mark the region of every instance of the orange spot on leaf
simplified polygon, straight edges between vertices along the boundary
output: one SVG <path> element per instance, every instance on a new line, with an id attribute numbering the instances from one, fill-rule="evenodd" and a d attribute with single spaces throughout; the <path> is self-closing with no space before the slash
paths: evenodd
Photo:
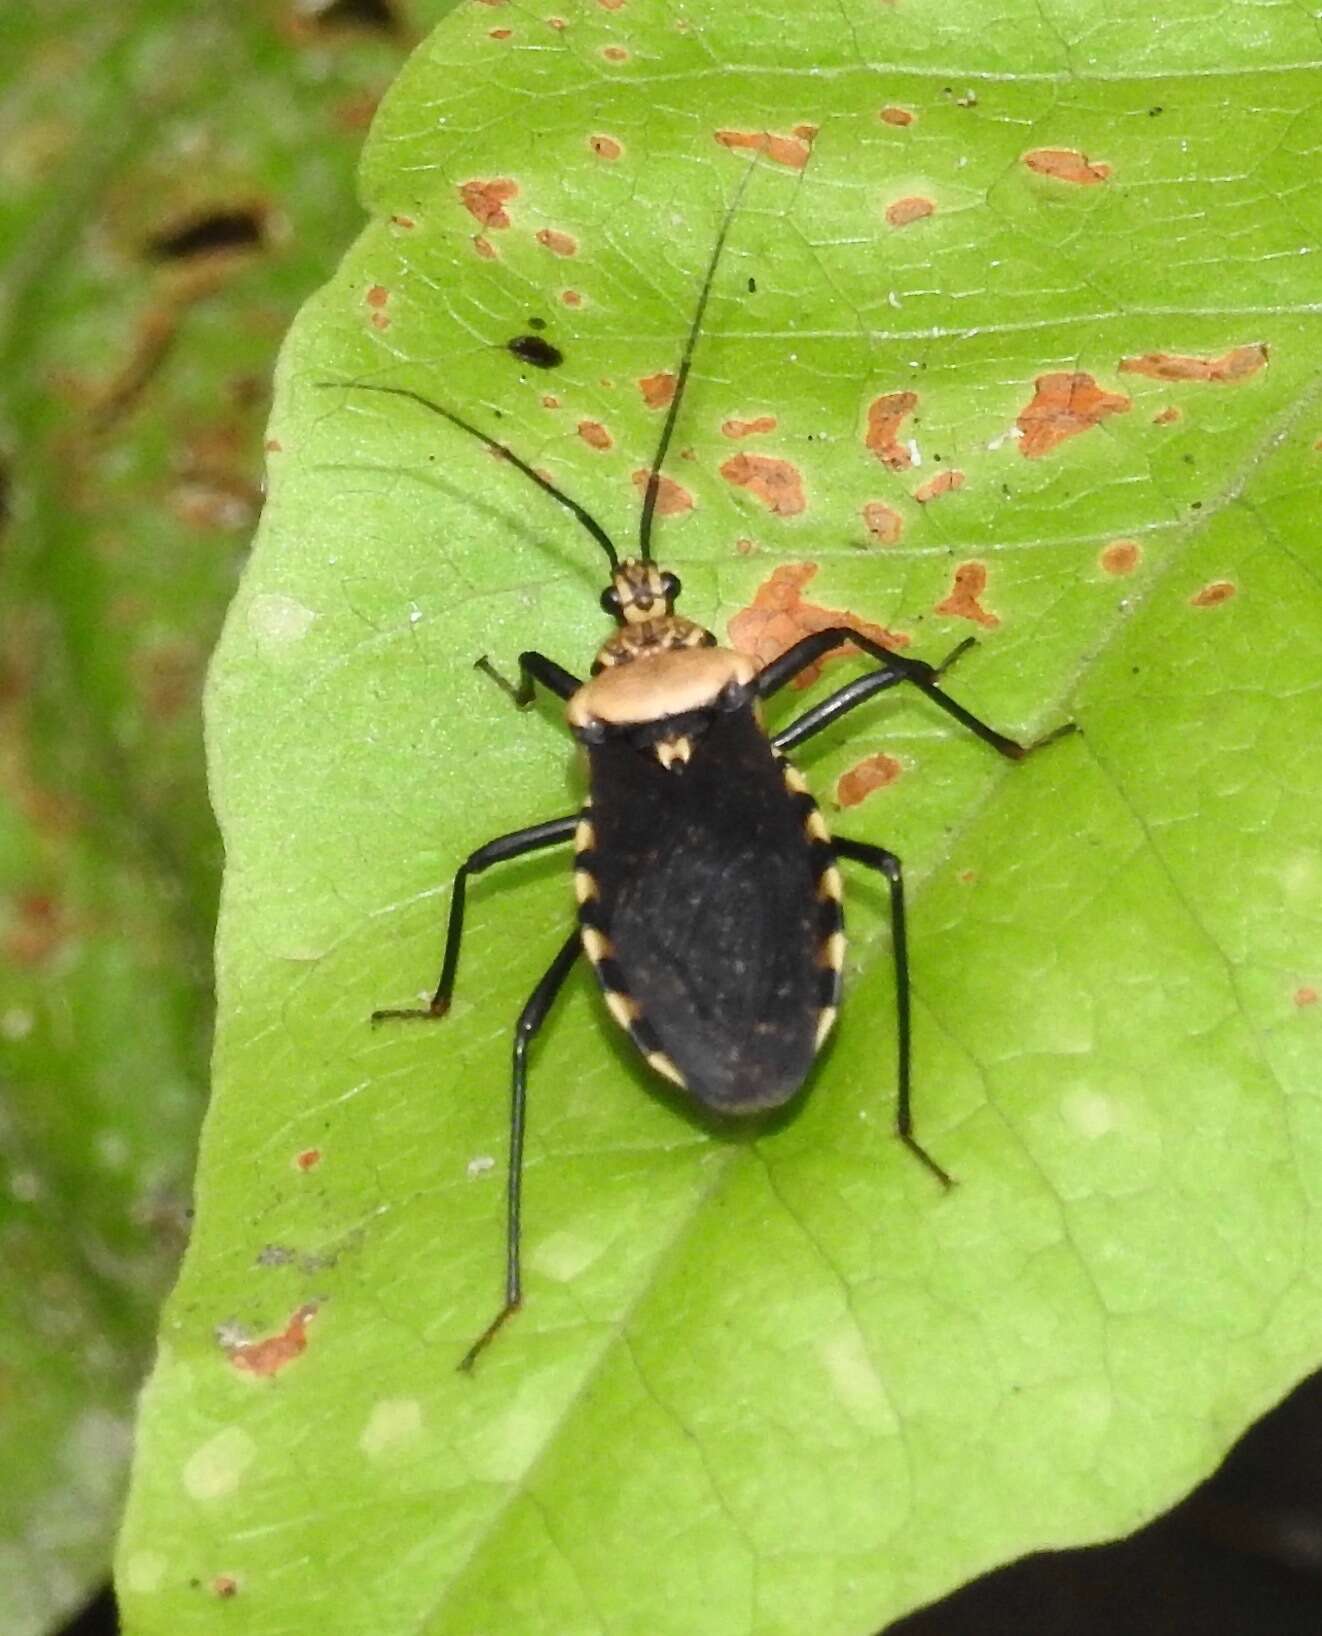
<path id="1" fill-rule="evenodd" d="M 729 458 L 719 468 L 720 474 L 734 486 L 745 488 L 764 504 L 772 514 L 782 516 L 800 515 L 807 506 L 801 474 L 791 462 L 778 458 L 742 452 Z"/>
<path id="2" fill-rule="evenodd" d="M 910 391 L 902 391 L 878 397 L 869 405 L 865 438 L 865 446 L 891 470 L 902 470 L 912 465 L 912 455 L 900 438 L 902 422 L 917 407 L 918 395 Z"/>
<path id="3" fill-rule="evenodd" d="M 563 305 L 575 308 L 581 306 L 583 299 L 582 294 L 576 289 L 566 289 L 561 292 L 560 299 Z"/>
<path id="4" fill-rule="evenodd" d="M 536 240 L 554 254 L 563 257 L 572 257 L 578 253 L 578 243 L 571 235 L 557 230 L 543 228 L 536 233 Z"/>
<path id="5" fill-rule="evenodd" d="M 1214 606 L 1230 599 L 1236 594 L 1236 586 L 1231 582 L 1222 580 L 1211 582 L 1194 594 L 1190 599 L 1191 605 L 1198 607 Z"/>
<path id="6" fill-rule="evenodd" d="M 668 371 L 662 371 L 641 379 L 637 382 L 647 408 L 655 410 L 668 407 L 673 398 L 676 385 L 676 376 Z"/>
<path id="7" fill-rule="evenodd" d="M 977 562 L 967 562 L 955 568 L 953 586 L 947 597 L 936 605 L 935 612 L 970 620 L 987 628 L 996 628 L 1000 623 L 999 617 L 983 608 L 979 600 L 987 587 L 988 573 L 984 564 Z"/>
<path id="8" fill-rule="evenodd" d="M 902 228 L 934 214 L 936 207 L 934 200 L 919 196 L 908 196 L 894 201 L 885 208 L 885 219 L 893 228 Z"/>
<path id="9" fill-rule="evenodd" d="M 1019 415 L 1016 423 L 1022 434 L 1019 447 L 1024 458 L 1041 458 L 1069 438 L 1079 435 L 1113 414 L 1128 412 L 1132 402 L 1126 395 L 1109 393 L 1100 388 L 1092 375 L 1086 372 L 1054 372 L 1036 377 L 1034 398 Z"/>
<path id="10" fill-rule="evenodd" d="M 668 477 L 662 476 L 659 481 L 655 511 L 657 516 L 666 517 L 683 514 L 693 509 L 694 503 L 691 495 L 676 482 Z M 650 473 L 646 468 L 640 468 L 632 474 L 632 481 L 640 494 L 645 494 Z"/>
<path id="11" fill-rule="evenodd" d="M 597 157 L 611 161 L 618 160 L 622 153 L 622 145 L 614 138 L 603 135 L 595 135 L 589 138 L 589 148 Z"/>
<path id="12" fill-rule="evenodd" d="M 231 1599 L 238 1595 L 239 1587 L 237 1579 L 230 1575 L 221 1574 L 214 1577 L 211 1582 L 212 1593 L 219 1599 Z"/>
<path id="13" fill-rule="evenodd" d="M 519 193 L 518 184 L 511 179 L 500 178 L 489 180 L 474 179 L 462 184 L 459 189 L 460 200 L 464 207 L 483 227 L 503 230 L 511 225 L 510 217 L 504 206 Z"/>
<path id="14" fill-rule="evenodd" d="M 765 154 L 771 161 L 800 171 L 806 166 L 817 127 L 809 125 L 798 125 L 789 136 L 765 131 L 739 131 L 728 129 L 717 130 L 714 134 L 716 142 L 732 150 L 747 150 Z"/>
<path id="15" fill-rule="evenodd" d="M 1319 997 L 1319 991 L 1314 987 L 1306 985 L 1298 988 L 1293 995 L 1294 1003 L 1300 1007 L 1311 1006 L 1318 1003 Z"/>
<path id="16" fill-rule="evenodd" d="M 412 230 L 416 225 L 414 218 L 408 216 L 396 214 L 390 218 L 393 225 L 405 230 Z"/>
<path id="17" fill-rule="evenodd" d="M 321 1162 L 322 1156 L 321 1150 L 317 1148 L 309 1148 L 298 1153 L 295 1157 L 294 1164 L 297 1169 L 305 1173 L 315 1168 Z"/>
<path id="18" fill-rule="evenodd" d="M 909 637 L 866 620 L 850 611 L 824 607 L 803 600 L 803 588 L 819 572 L 816 563 L 782 564 L 759 587 L 751 605 L 730 619 L 728 629 L 732 646 L 766 665 L 804 636 L 834 626 L 846 626 L 887 647 L 897 649 L 908 645 Z M 795 677 L 790 686 L 803 690 L 817 679 L 826 663 L 857 651 L 845 643 Z"/>
<path id="19" fill-rule="evenodd" d="M 374 285 L 366 291 L 365 300 L 367 305 L 375 309 L 385 308 L 389 300 L 389 292 L 384 286 Z"/>
<path id="20" fill-rule="evenodd" d="M 283 445 L 279 439 L 273 438 L 267 438 L 263 445 L 265 452 L 271 453 L 278 452 L 283 452 Z"/>
<path id="21" fill-rule="evenodd" d="M 882 109 L 879 116 L 882 121 L 890 125 L 898 127 L 904 127 L 913 123 L 916 117 L 912 111 L 902 107 L 891 105 Z"/>
<path id="22" fill-rule="evenodd" d="M 1111 176 L 1111 166 L 1103 162 L 1091 161 L 1080 151 L 1064 148 L 1042 148 L 1027 152 L 1023 157 L 1023 163 L 1032 171 L 1069 183 L 1086 186 L 1099 185 Z"/>
<path id="23" fill-rule="evenodd" d="M 513 30 L 506 28 L 494 28 L 488 31 L 491 39 L 498 41 L 503 41 L 511 38 Z"/>
<path id="24" fill-rule="evenodd" d="M 897 511 L 879 500 L 865 503 L 861 510 L 864 523 L 871 535 L 882 545 L 897 544 L 903 533 L 903 519 Z"/>
<path id="25" fill-rule="evenodd" d="M 236 1369 L 260 1377 L 271 1377 L 302 1354 L 307 1347 L 307 1325 L 317 1315 L 317 1303 L 307 1303 L 293 1312 L 284 1330 L 278 1334 L 256 1342 L 229 1344 L 226 1349 L 229 1360 Z"/>
<path id="26" fill-rule="evenodd" d="M 963 487 L 966 479 L 963 471 L 958 469 L 949 469 L 938 473 L 918 486 L 913 493 L 913 497 L 919 504 L 927 504 L 947 493 Z"/>
<path id="27" fill-rule="evenodd" d="M 497 251 L 488 239 L 481 235 L 476 235 L 473 239 L 473 246 L 478 255 L 485 259 L 497 259 Z"/>
<path id="28" fill-rule="evenodd" d="M 613 12 L 622 9 L 626 3 L 626 0 L 597 0 L 602 9 Z"/>
<path id="29" fill-rule="evenodd" d="M 1099 554 L 1099 564 L 1106 573 L 1119 576 L 1128 574 L 1134 571 L 1141 559 L 1141 550 L 1137 542 L 1130 540 L 1115 540 L 1107 545 Z"/>
<path id="30" fill-rule="evenodd" d="M 770 415 L 762 415 L 748 420 L 733 418 L 727 419 L 722 424 L 721 430 L 724 436 L 733 439 L 742 438 L 746 436 L 774 431 L 778 424 L 777 417 Z"/>
<path id="31" fill-rule="evenodd" d="M 1182 418 L 1182 412 L 1177 406 L 1169 406 L 1156 413 L 1153 417 L 1153 424 L 1160 425 L 1172 424 Z"/>
<path id="32" fill-rule="evenodd" d="M 895 782 L 901 775 L 903 768 L 899 760 L 885 753 L 877 753 L 866 758 L 840 777 L 836 786 L 836 802 L 842 808 L 850 808 L 858 805 L 870 794 Z"/>
<path id="33" fill-rule="evenodd" d="M 598 450 L 607 450 L 613 446 L 613 440 L 604 425 L 597 421 L 585 419 L 580 421 L 577 426 L 578 435 L 591 447 Z"/>
<path id="34" fill-rule="evenodd" d="M 551 394 L 547 394 L 542 397 L 541 401 L 543 406 L 548 409 L 555 409 L 561 406 L 559 398 Z"/>
<path id="35" fill-rule="evenodd" d="M 629 60 L 629 52 L 621 46 L 614 45 L 602 47 L 601 56 L 608 61 L 615 63 L 621 63 Z"/>
<path id="36" fill-rule="evenodd" d="M 1153 353 L 1121 359 L 1119 366 L 1121 372 L 1140 374 L 1167 381 L 1196 381 L 1222 383 L 1234 382 L 1250 377 L 1263 369 L 1267 364 L 1269 352 L 1265 344 L 1249 344 L 1234 348 L 1216 358 L 1160 353 Z"/>

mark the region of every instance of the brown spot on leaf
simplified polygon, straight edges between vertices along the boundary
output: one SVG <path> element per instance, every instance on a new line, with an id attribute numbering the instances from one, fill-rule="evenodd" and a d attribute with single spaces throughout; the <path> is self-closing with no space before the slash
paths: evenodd
<path id="1" fill-rule="evenodd" d="M 621 157 L 623 149 L 621 143 L 612 137 L 598 134 L 589 138 L 589 148 L 597 157 L 611 161 L 617 160 Z"/>
<path id="2" fill-rule="evenodd" d="M 1023 155 L 1023 162 L 1031 171 L 1070 183 L 1085 186 L 1099 185 L 1111 176 L 1111 166 L 1103 162 L 1091 161 L 1080 151 L 1064 148 L 1042 148 L 1029 151 Z"/>
<path id="3" fill-rule="evenodd" d="M 674 396 L 676 384 L 676 377 L 671 371 L 662 371 L 640 379 L 637 383 L 642 394 L 646 407 L 655 410 L 668 407 Z"/>
<path id="4" fill-rule="evenodd" d="M 612 12 L 622 10 L 627 0 L 597 0 L 602 9 Z"/>
<path id="5" fill-rule="evenodd" d="M 511 38 L 513 31 L 508 28 L 494 28 L 488 31 L 491 39 L 498 41 L 503 41 Z"/>
<path id="6" fill-rule="evenodd" d="M 1053 372 L 1036 377 L 1034 398 L 1019 415 L 1016 423 L 1022 435 L 1019 444 L 1021 454 L 1028 459 L 1041 458 L 1065 441 L 1094 427 L 1111 414 L 1129 412 L 1131 399 L 1123 394 L 1109 393 L 1100 388 L 1092 374 L 1085 372 Z"/>
<path id="7" fill-rule="evenodd" d="M 787 517 L 801 514 L 807 506 L 801 474 L 791 462 L 779 458 L 742 452 L 727 459 L 719 468 L 720 474 L 732 485 L 748 489 L 772 514 Z"/>
<path id="8" fill-rule="evenodd" d="M 1298 988 L 1293 995 L 1293 999 L 1296 1006 L 1305 1007 L 1317 1004 L 1319 999 L 1319 991 L 1311 985 L 1306 985 Z"/>
<path id="9" fill-rule="evenodd" d="M 414 218 L 404 215 L 395 214 L 391 216 L 390 220 L 393 225 L 404 230 L 411 230 L 416 226 L 416 222 Z"/>
<path id="10" fill-rule="evenodd" d="M 870 794 L 895 782 L 904 770 L 899 759 L 880 752 L 865 758 L 854 767 L 841 776 L 836 785 L 836 802 L 840 808 L 850 808 L 858 805 Z"/>
<path id="11" fill-rule="evenodd" d="M 71 935 L 73 926 L 66 912 L 56 898 L 46 893 L 29 892 L 19 895 L 11 901 L 0 947 L 6 962 L 14 966 L 33 967 L 45 965 L 56 955 Z"/>
<path id="12" fill-rule="evenodd" d="M 305 1173 L 315 1168 L 321 1162 L 322 1156 L 321 1150 L 317 1148 L 311 1148 L 300 1151 L 295 1157 L 294 1162 L 295 1168 Z"/>
<path id="13" fill-rule="evenodd" d="M 135 656 L 132 667 L 136 687 L 147 715 L 157 722 L 168 723 L 193 710 L 200 696 L 203 661 L 195 645 L 188 641 L 178 639 L 161 641 Z"/>
<path id="14" fill-rule="evenodd" d="M 1223 580 L 1209 583 L 1193 595 L 1190 599 L 1191 605 L 1198 607 L 1215 606 L 1232 598 L 1236 593 L 1236 586 L 1231 582 Z"/>
<path id="15" fill-rule="evenodd" d="M 962 564 L 955 569 L 953 585 L 949 595 L 935 606 L 935 612 L 973 621 L 987 628 L 996 628 L 1000 623 L 999 617 L 983 608 L 979 600 L 987 587 L 988 575 L 985 565 L 976 561 Z"/>
<path id="16" fill-rule="evenodd" d="M 902 228 L 933 215 L 936 208 L 935 201 L 921 196 L 908 196 L 891 202 L 885 209 L 885 220 L 894 228 Z"/>
<path id="17" fill-rule="evenodd" d="M 475 235 L 472 241 L 475 250 L 480 257 L 490 260 L 497 259 L 497 251 L 490 241 L 483 235 Z"/>
<path id="18" fill-rule="evenodd" d="M 283 446 L 280 440 L 275 438 L 267 438 L 263 445 L 264 451 L 270 453 L 283 452 Z"/>
<path id="19" fill-rule="evenodd" d="M 461 203 L 481 226 L 492 229 L 507 229 L 511 224 L 511 219 L 504 206 L 520 193 L 518 184 L 510 178 L 498 178 L 489 180 L 474 179 L 462 184 L 459 189 Z"/>
<path id="20" fill-rule="evenodd" d="M 749 419 L 729 418 L 722 423 L 721 430 L 723 435 L 732 439 L 737 439 L 752 435 L 774 431 L 779 423 L 774 415 L 763 415 Z"/>
<path id="21" fill-rule="evenodd" d="M 748 537 L 739 537 L 735 543 L 735 547 L 738 554 L 746 556 L 752 553 L 756 550 L 756 544 L 754 540 Z"/>
<path id="22" fill-rule="evenodd" d="M 538 242 L 557 256 L 572 257 L 578 253 L 578 243 L 570 234 L 557 230 L 545 228 L 537 231 L 536 238 Z"/>
<path id="23" fill-rule="evenodd" d="M 863 619 L 851 611 L 824 607 L 803 600 L 803 588 L 819 572 L 817 563 L 781 564 L 758 588 L 751 606 L 732 617 L 728 627 L 730 641 L 737 650 L 749 654 L 764 666 L 806 635 L 835 626 L 848 627 L 891 649 L 907 647 L 910 637 Z M 857 651 L 845 643 L 800 673 L 789 685 L 796 689 L 808 688 L 820 675 L 825 664 Z"/>
<path id="24" fill-rule="evenodd" d="M 913 497 L 919 504 L 927 504 L 947 493 L 963 487 L 965 482 L 965 473 L 958 469 L 948 469 L 938 473 L 918 486 L 913 492 Z"/>
<path id="25" fill-rule="evenodd" d="M 1119 366 L 1121 372 L 1139 374 L 1166 381 L 1235 382 L 1255 375 L 1267 365 L 1269 352 L 1265 344 L 1249 344 L 1234 348 L 1218 357 L 1207 357 L 1153 353 L 1121 359 Z"/>
<path id="26" fill-rule="evenodd" d="M 1175 423 L 1182 418 L 1182 411 L 1174 405 L 1163 408 L 1153 416 L 1153 425 L 1163 425 Z"/>
<path id="27" fill-rule="evenodd" d="M 817 128 L 810 125 L 798 125 L 789 136 L 765 131 L 743 131 L 724 129 L 714 132 L 715 141 L 732 150 L 747 150 L 763 154 L 773 162 L 801 171 L 806 165 L 811 152 L 811 144 Z"/>
<path id="28" fill-rule="evenodd" d="M 570 288 L 561 292 L 560 299 L 563 304 L 572 308 L 576 308 L 582 305 L 583 296 L 578 290 Z"/>
<path id="29" fill-rule="evenodd" d="M 683 514 L 693 509 L 694 502 L 691 495 L 672 479 L 662 476 L 659 481 L 655 511 L 657 516 L 666 517 Z M 650 473 L 646 468 L 638 468 L 632 475 L 632 480 L 640 495 L 645 494 Z"/>
<path id="30" fill-rule="evenodd" d="M 292 1314 L 284 1330 L 275 1335 L 256 1342 L 234 1342 L 224 1345 L 229 1361 L 237 1370 L 261 1377 L 273 1376 L 303 1353 L 307 1345 L 307 1325 L 318 1313 L 317 1303 L 306 1303 Z"/>
<path id="31" fill-rule="evenodd" d="M 560 407 L 560 399 L 554 395 L 546 394 L 541 398 L 542 406 L 548 409 L 556 409 Z"/>
<path id="32" fill-rule="evenodd" d="M 907 446 L 899 440 L 903 420 L 914 410 L 918 402 L 917 395 L 909 390 L 879 396 L 868 407 L 865 446 L 891 470 L 903 470 L 912 465 L 912 456 Z"/>
<path id="33" fill-rule="evenodd" d="M 231 1575 L 220 1574 L 215 1576 L 211 1582 L 212 1593 L 220 1599 L 231 1599 L 238 1595 L 239 1587 L 237 1579 Z"/>
<path id="34" fill-rule="evenodd" d="M 546 19 L 547 26 L 556 31 L 563 31 L 568 27 L 567 20 L 558 16 L 551 16 Z"/>
<path id="35" fill-rule="evenodd" d="M 1141 559 L 1141 550 L 1136 541 L 1124 539 L 1118 539 L 1108 544 L 1099 554 L 1099 564 L 1106 573 L 1117 576 L 1126 575 L 1134 571 Z"/>
<path id="36" fill-rule="evenodd" d="M 903 519 L 897 511 L 881 501 L 873 501 L 865 504 L 861 510 L 863 521 L 869 532 L 882 545 L 891 545 L 898 542 L 903 533 Z"/>
<path id="37" fill-rule="evenodd" d="M 601 55 L 604 59 L 613 63 L 623 63 L 629 59 L 629 52 L 623 47 L 616 45 L 609 45 L 602 48 Z"/>
<path id="38" fill-rule="evenodd" d="M 613 447 L 613 440 L 604 425 L 595 420 L 585 419 L 578 422 L 577 431 L 582 440 L 592 448 L 604 451 Z"/>
<path id="39" fill-rule="evenodd" d="M 916 117 L 911 110 L 898 106 L 892 105 L 883 108 L 880 112 L 879 116 L 882 121 L 890 125 L 898 127 L 905 127 L 913 123 Z"/>

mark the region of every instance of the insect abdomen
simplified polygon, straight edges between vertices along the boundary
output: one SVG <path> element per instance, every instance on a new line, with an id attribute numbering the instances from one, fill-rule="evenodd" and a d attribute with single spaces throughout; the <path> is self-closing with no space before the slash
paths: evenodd
<path id="1" fill-rule="evenodd" d="M 658 1070 L 685 1085 L 700 1102 L 731 1113 L 781 1105 L 802 1085 L 837 1004 L 843 943 L 838 877 L 823 820 L 795 774 L 771 749 L 749 707 L 713 715 L 684 765 L 669 767 L 616 734 L 590 749 L 593 799 L 581 830 L 576 872 L 583 940 L 614 1015 Z"/>

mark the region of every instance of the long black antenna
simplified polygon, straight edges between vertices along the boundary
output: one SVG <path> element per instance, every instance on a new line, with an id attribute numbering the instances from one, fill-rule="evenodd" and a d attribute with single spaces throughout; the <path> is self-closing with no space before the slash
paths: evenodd
<path id="1" fill-rule="evenodd" d="M 651 533 L 660 484 L 661 470 L 676 424 L 692 361 L 715 276 L 729 232 L 758 160 L 756 152 L 748 165 L 722 221 L 706 271 L 677 375 L 675 386 L 653 462 L 648 477 L 640 523 L 640 557 L 643 562 L 651 561 Z"/>
<path id="2" fill-rule="evenodd" d="M 570 511 L 603 548 L 613 571 L 618 567 L 619 557 L 615 545 L 605 530 L 584 507 L 540 474 L 512 450 L 457 414 L 419 393 L 408 388 L 373 383 L 324 381 L 313 383 L 319 388 L 345 388 L 358 391 L 372 391 L 404 398 L 419 404 L 475 438 L 508 461 L 546 493 Z"/>

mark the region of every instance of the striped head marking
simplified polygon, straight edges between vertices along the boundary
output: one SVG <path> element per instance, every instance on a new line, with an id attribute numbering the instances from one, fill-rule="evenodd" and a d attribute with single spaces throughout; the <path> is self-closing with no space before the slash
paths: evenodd
<path id="1" fill-rule="evenodd" d="M 659 568 L 655 563 L 630 558 L 623 561 L 614 569 L 611 583 L 602 594 L 601 605 L 621 626 L 636 626 L 672 616 L 674 602 L 682 588 L 678 576 Z"/>

